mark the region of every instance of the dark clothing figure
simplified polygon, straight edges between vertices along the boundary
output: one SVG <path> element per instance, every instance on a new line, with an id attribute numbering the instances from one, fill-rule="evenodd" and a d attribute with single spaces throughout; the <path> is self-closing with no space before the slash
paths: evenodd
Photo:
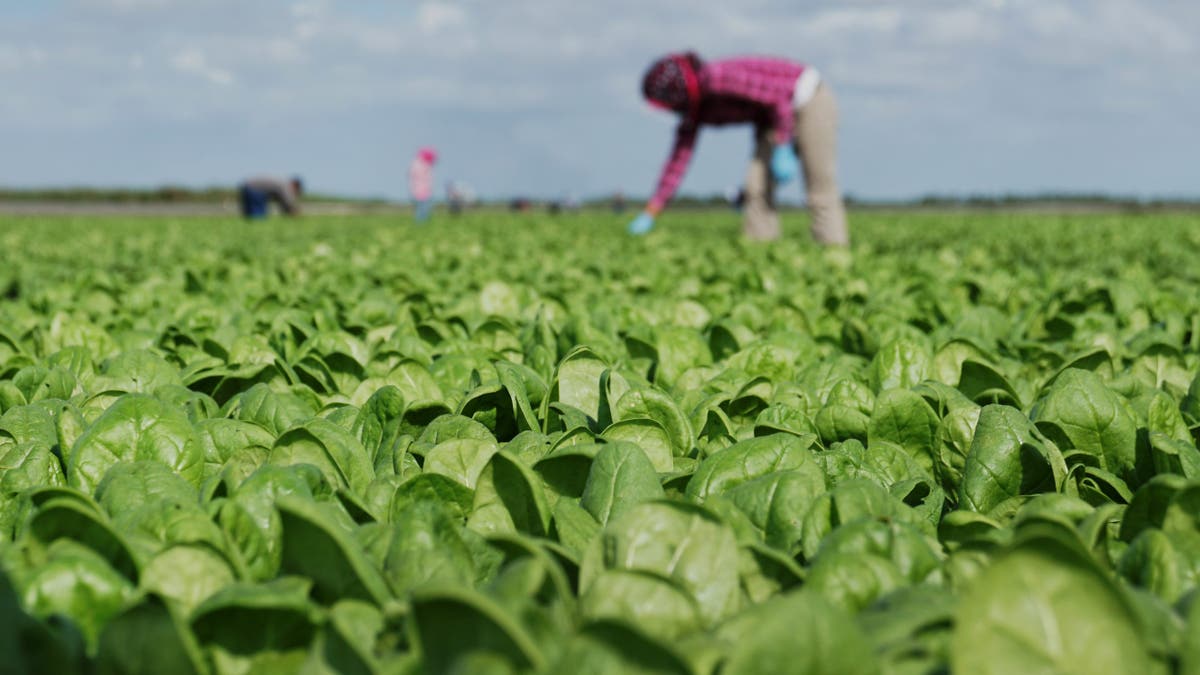
<path id="1" fill-rule="evenodd" d="M 241 214 L 245 219 L 264 219 L 269 215 L 269 206 L 272 201 L 276 202 L 281 212 L 290 216 L 300 215 L 299 199 L 303 192 L 302 182 L 298 177 L 287 180 L 266 176 L 249 178 L 239 186 L 239 198 Z"/>

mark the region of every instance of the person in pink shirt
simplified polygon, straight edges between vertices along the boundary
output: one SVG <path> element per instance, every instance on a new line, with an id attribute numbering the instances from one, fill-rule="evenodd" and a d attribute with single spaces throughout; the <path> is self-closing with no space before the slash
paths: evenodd
<path id="1" fill-rule="evenodd" d="M 434 186 L 433 179 L 433 168 L 437 158 L 436 150 L 431 147 L 421 147 L 409 167 L 409 191 L 415 207 L 414 217 L 417 222 L 424 222 L 429 218 L 432 208 L 432 202 Z"/>
<path id="2" fill-rule="evenodd" d="M 783 59 L 767 57 L 744 57 L 706 62 L 691 52 L 666 55 L 653 63 L 643 77 L 642 94 L 654 106 L 677 113 L 680 117 L 671 154 L 663 169 L 656 190 L 643 211 L 629 226 L 630 233 L 643 234 L 653 229 L 654 220 L 677 191 L 689 165 L 701 126 L 707 125 L 752 124 L 757 144 L 746 176 L 743 233 L 749 239 L 772 240 L 780 236 L 779 217 L 774 204 L 774 189 L 796 178 L 802 165 L 813 239 L 824 245 L 847 245 L 849 240 L 845 211 L 836 175 L 836 143 L 837 109 L 831 88 L 814 67 Z"/>

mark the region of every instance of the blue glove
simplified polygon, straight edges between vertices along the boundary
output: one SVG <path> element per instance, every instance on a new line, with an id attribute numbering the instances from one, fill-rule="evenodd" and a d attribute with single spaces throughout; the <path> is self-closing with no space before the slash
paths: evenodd
<path id="1" fill-rule="evenodd" d="M 648 212 L 643 211 L 628 225 L 628 233 L 635 235 L 644 235 L 653 229 L 654 225 L 654 217 Z"/>
<path id="2" fill-rule="evenodd" d="M 772 153 L 770 165 L 772 174 L 778 184 L 784 184 L 796 177 L 799 171 L 799 162 L 791 143 L 783 143 L 776 145 Z"/>

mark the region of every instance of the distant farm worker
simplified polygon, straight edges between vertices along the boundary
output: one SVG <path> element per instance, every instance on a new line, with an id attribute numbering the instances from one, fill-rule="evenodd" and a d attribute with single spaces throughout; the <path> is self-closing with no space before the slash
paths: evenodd
<path id="1" fill-rule="evenodd" d="M 408 175 L 410 196 L 413 200 L 415 209 L 414 215 L 416 222 L 425 222 L 429 217 L 431 212 L 434 189 L 433 174 L 433 168 L 437 158 L 436 150 L 431 147 L 422 147 L 418 151 L 410 166 Z"/>
<path id="2" fill-rule="evenodd" d="M 300 215 L 300 198 L 303 193 L 303 183 L 299 177 L 285 179 L 268 176 L 260 176 L 247 179 L 239 185 L 239 198 L 242 217 L 250 219 L 264 218 L 268 216 L 270 202 L 276 202 L 281 212 L 290 216 Z"/>
<path id="3" fill-rule="evenodd" d="M 689 165 L 701 125 L 753 124 L 757 141 L 745 181 L 743 232 L 748 239 L 773 240 L 780 236 L 779 218 L 774 201 L 775 188 L 796 178 L 802 162 L 813 239 L 822 244 L 848 245 L 846 215 L 836 176 L 836 142 L 837 112 L 833 91 L 821 75 L 813 67 L 779 58 L 750 57 L 704 62 L 693 52 L 670 54 L 653 63 L 644 76 L 642 92 L 651 105 L 677 113 L 680 117 L 671 154 L 662 171 L 656 191 L 641 214 L 629 226 L 630 233 L 642 234 L 652 230 L 655 218 L 675 194 Z"/>

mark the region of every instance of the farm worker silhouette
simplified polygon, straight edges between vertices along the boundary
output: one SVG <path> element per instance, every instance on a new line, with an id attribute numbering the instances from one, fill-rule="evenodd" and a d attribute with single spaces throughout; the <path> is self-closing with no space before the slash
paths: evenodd
<path id="1" fill-rule="evenodd" d="M 437 158 L 437 151 L 431 147 L 422 147 L 418 151 L 416 156 L 410 165 L 408 174 L 410 195 L 414 202 L 415 210 L 414 216 L 417 222 L 424 222 L 429 218 L 432 207 L 432 201 L 434 188 L 433 177 L 433 167 Z"/>
<path id="2" fill-rule="evenodd" d="M 243 217 L 249 219 L 260 219 L 268 216 L 270 202 L 275 201 L 283 214 L 293 216 L 300 214 L 300 198 L 303 193 L 303 182 L 298 176 L 286 179 L 269 176 L 256 176 L 243 181 L 238 187 L 240 208 Z"/>
<path id="3" fill-rule="evenodd" d="M 662 172 L 655 192 L 642 213 L 628 226 L 632 234 L 644 234 L 653 228 L 655 218 L 674 195 L 688 167 L 702 125 L 753 124 L 756 143 L 745 181 L 745 200 L 743 208 L 743 233 L 749 239 L 772 240 L 780 236 L 779 218 L 774 201 L 775 187 L 788 183 L 798 175 L 802 163 L 813 239 L 822 244 L 847 245 L 849 239 L 844 205 L 836 177 L 836 143 L 837 111 L 833 92 L 823 77 L 813 67 L 779 58 L 746 57 L 704 62 L 693 51 L 668 55 L 655 61 L 643 76 L 642 93 L 653 106 L 676 112 L 680 117 L 672 150 Z"/>

